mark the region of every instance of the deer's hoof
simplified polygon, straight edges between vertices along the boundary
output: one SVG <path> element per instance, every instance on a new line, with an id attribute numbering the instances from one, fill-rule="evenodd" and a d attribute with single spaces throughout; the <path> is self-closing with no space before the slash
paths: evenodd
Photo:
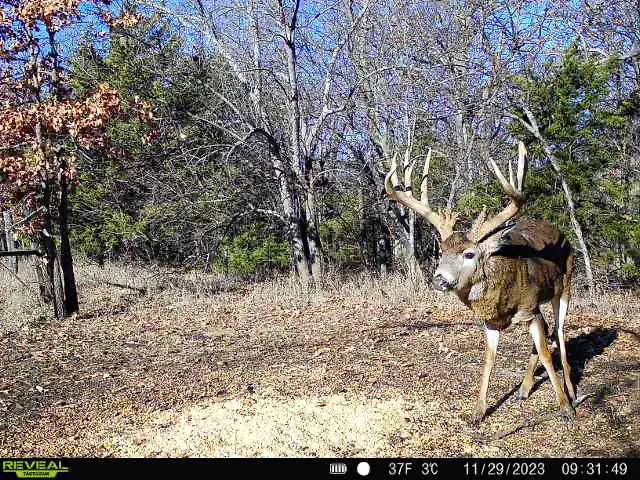
<path id="1" fill-rule="evenodd" d="M 470 418 L 470 424 L 475 427 L 478 427 L 481 423 L 485 416 L 485 412 L 476 410 L 472 416 Z"/>
<path id="2" fill-rule="evenodd" d="M 518 400 L 522 401 L 528 399 L 529 397 L 529 392 L 524 390 L 521 387 L 517 393 L 515 398 Z"/>
<path id="3" fill-rule="evenodd" d="M 576 414 L 575 410 L 571 404 L 568 404 L 561 407 L 560 412 L 561 416 L 566 420 L 570 420 L 574 418 L 575 418 Z"/>

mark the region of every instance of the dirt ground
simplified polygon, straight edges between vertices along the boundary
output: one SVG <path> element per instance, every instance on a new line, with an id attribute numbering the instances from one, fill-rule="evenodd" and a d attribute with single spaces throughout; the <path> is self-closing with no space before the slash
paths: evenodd
<path id="1" fill-rule="evenodd" d="M 435 296 L 425 290 L 399 294 L 400 284 L 354 282 L 320 292 L 293 291 L 283 286 L 255 285 L 217 294 L 179 286 L 180 281 L 143 293 L 85 278 L 81 283 L 81 315 L 66 320 L 15 319 L 15 328 L 0 333 L 0 456 L 344 457 L 515 456 L 640 456 L 640 298 L 623 294 L 591 299 L 576 299 L 571 308 L 566 329 L 569 357 L 576 375 L 578 394 L 594 393 L 577 409 L 577 418 L 568 422 L 559 418 L 521 429 L 499 440 L 496 436 L 556 408 L 551 384 L 538 368 L 536 388 L 527 402 L 514 399 L 528 360 L 530 341 L 525 327 L 503 334 L 489 392 L 490 414 L 478 429 L 468 424 L 477 393 L 484 346 L 481 327 L 453 296 Z"/>

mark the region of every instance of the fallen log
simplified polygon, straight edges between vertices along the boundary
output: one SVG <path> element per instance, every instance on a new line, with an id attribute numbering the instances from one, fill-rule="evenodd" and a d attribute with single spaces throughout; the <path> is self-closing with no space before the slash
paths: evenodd
<path id="1" fill-rule="evenodd" d="M 44 256 L 44 253 L 39 250 L 35 249 L 28 249 L 24 250 L 1 251 L 0 252 L 0 257 L 14 257 L 34 255 L 40 256 Z"/>

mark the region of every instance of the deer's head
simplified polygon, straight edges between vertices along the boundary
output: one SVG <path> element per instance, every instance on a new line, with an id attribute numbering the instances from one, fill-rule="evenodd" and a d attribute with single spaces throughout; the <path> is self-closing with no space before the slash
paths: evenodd
<path id="1" fill-rule="evenodd" d="M 385 187 L 388 194 L 395 201 L 411 209 L 428 220 L 439 232 L 441 239 L 441 258 L 433 279 L 433 287 L 440 291 L 461 290 L 470 286 L 473 279 L 489 257 L 499 249 L 502 241 L 509 232 L 503 228 L 505 223 L 519 213 L 524 203 L 523 185 L 527 167 L 525 146 L 520 141 L 516 178 L 510 161 L 509 164 L 509 180 L 506 179 L 495 162 L 489 158 L 489 164 L 511 202 L 499 214 L 488 218 L 485 210 L 479 215 L 468 232 L 454 232 L 454 227 L 459 217 L 458 213 L 447 210 L 436 212 L 430 208 L 427 191 L 427 180 L 431 155 L 431 150 L 427 153 L 420 189 L 420 201 L 411 194 L 412 172 L 415 162 L 409 162 L 408 151 L 405 155 L 404 185 L 400 185 L 398 178 L 397 155 L 393 159 L 391 169 L 385 178 Z"/>

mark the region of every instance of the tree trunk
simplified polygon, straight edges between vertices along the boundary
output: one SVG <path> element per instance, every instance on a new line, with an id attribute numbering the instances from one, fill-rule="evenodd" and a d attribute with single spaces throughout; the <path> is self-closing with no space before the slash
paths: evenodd
<path id="1" fill-rule="evenodd" d="M 321 248 L 321 243 L 319 229 L 315 209 L 315 201 L 313 188 L 311 187 L 307 191 L 305 206 L 306 234 L 308 243 L 309 253 L 308 261 L 310 266 L 311 274 L 314 282 L 321 280 L 323 272 L 323 258 Z"/>
<path id="2" fill-rule="evenodd" d="M 4 216 L 5 215 L 1 216 L 0 217 L 0 251 L 8 251 L 8 248 L 6 242 L 5 229 L 4 224 L 5 226 Z"/>
<path id="3" fill-rule="evenodd" d="M 40 234 L 40 241 L 41 249 L 45 254 L 45 263 L 44 268 L 45 278 L 44 287 L 46 296 L 52 300 L 55 318 L 61 318 L 65 315 L 64 306 L 64 296 L 60 271 L 60 267 L 55 242 L 53 236 L 51 206 L 51 189 L 46 185 L 43 197 L 43 204 L 46 205 L 43 228 Z"/>
<path id="4" fill-rule="evenodd" d="M 53 265 L 53 279 L 52 281 L 55 301 L 54 304 L 57 318 L 62 318 L 67 316 L 70 314 L 66 311 L 64 297 L 64 283 L 62 275 L 62 271 L 60 261 L 60 257 L 56 255 Z"/>
<path id="5" fill-rule="evenodd" d="M 274 171 L 277 175 L 278 187 L 284 219 L 286 220 L 287 234 L 291 248 L 292 258 L 293 265 L 300 279 L 303 284 L 308 284 L 312 282 L 313 269 L 310 260 L 309 248 L 307 234 L 304 221 L 301 217 L 301 203 L 298 197 L 298 190 L 292 178 L 291 169 L 287 168 L 281 158 L 279 152 L 272 147 L 271 158 Z"/>
<path id="6" fill-rule="evenodd" d="M 313 190 L 311 183 L 311 158 L 303 154 L 303 140 L 301 130 L 301 115 L 297 69 L 297 55 L 295 43 L 296 21 L 296 16 L 294 15 L 289 25 L 282 10 L 280 19 L 286 54 L 288 82 L 289 91 L 287 92 L 289 99 L 288 114 L 289 120 L 291 152 L 290 157 L 291 184 L 289 188 L 299 202 L 295 202 L 298 230 L 296 234 L 303 245 L 304 259 L 307 269 L 306 279 L 302 275 L 300 279 L 307 283 L 312 283 L 320 280 L 322 271 L 321 266 L 321 255 L 319 235 L 315 223 Z M 298 253 L 294 252 L 299 275 L 303 269 Z M 299 183 L 303 183 L 307 190 L 305 195 Z M 308 156 L 312 152 L 307 152 Z"/>
<path id="7" fill-rule="evenodd" d="M 6 251 L 11 251 L 15 250 L 15 238 L 13 232 L 11 228 L 13 224 L 13 215 L 10 209 L 3 212 L 4 234 L 6 245 Z M 17 274 L 18 272 L 18 257 L 8 257 L 8 267 L 12 273 Z"/>
<path id="8" fill-rule="evenodd" d="M 418 269 L 418 265 L 415 253 L 415 211 L 407 209 L 408 215 L 409 230 L 408 233 L 408 249 L 407 254 L 406 265 L 408 269 L 411 276 L 415 275 Z"/>
<path id="9" fill-rule="evenodd" d="M 586 242 L 585 242 L 581 226 L 575 214 L 575 206 L 572 193 L 567 183 L 558 161 L 545 138 L 541 133 L 534 115 L 525 105 L 523 108 L 527 117 L 527 121 L 520 117 L 515 116 L 529 132 L 531 132 L 541 144 L 551 164 L 561 183 L 569 211 L 570 219 L 579 244 L 580 249 L 585 263 L 585 272 L 590 294 L 595 294 L 595 285 L 590 256 Z"/>
<path id="10" fill-rule="evenodd" d="M 414 275 L 418 271 L 419 267 L 417 260 L 415 257 L 415 253 L 409 242 L 399 239 L 395 239 L 393 245 L 393 252 L 396 262 L 407 271 L 408 275 Z"/>
<path id="11" fill-rule="evenodd" d="M 595 284 L 589 250 L 585 241 L 580 223 L 576 217 L 575 210 L 575 206 L 573 201 L 572 194 L 564 177 L 559 170 L 557 165 L 553 166 L 559 176 L 569 211 L 569 215 L 584 261 L 585 267 L 585 273 L 587 278 L 587 282 L 590 294 L 595 294 Z"/>
<path id="12" fill-rule="evenodd" d="M 64 315 L 68 316 L 79 310 L 77 290 L 74 271 L 72 254 L 69 237 L 68 214 L 68 187 L 66 179 L 62 174 L 61 185 L 61 191 L 59 208 L 60 246 L 60 264 L 64 281 Z"/>
<path id="13" fill-rule="evenodd" d="M 360 182 L 358 186 L 358 218 L 359 236 L 358 236 L 360 263 L 369 266 L 368 259 L 367 236 L 364 206 L 364 194 L 362 186 L 362 182 Z"/>
<path id="14" fill-rule="evenodd" d="M 394 261 L 407 271 L 411 276 L 419 270 L 419 266 L 415 254 L 415 215 L 412 210 L 390 204 L 391 208 L 390 217 L 395 220 L 392 224 L 393 232 L 393 253 Z"/>
<path id="15" fill-rule="evenodd" d="M 40 298 L 44 303 L 48 303 L 52 301 L 52 295 L 47 281 L 46 272 L 45 266 L 42 261 L 42 257 L 38 256 L 33 256 L 33 260 L 32 265 L 35 273 L 36 279 L 39 289 Z M 39 245 L 35 241 L 31 241 L 30 245 L 32 249 L 39 249 Z"/>
<path id="16" fill-rule="evenodd" d="M 584 260 L 587 282 L 590 294 L 595 294 L 595 284 L 590 256 L 586 242 L 585 242 L 581 226 L 575 214 L 575 206 L 572 193 L 567 183 L 563 173 L 555 156 L 546 143 L 544 143 L 544 148 L 545 152 L 549 158 L 551 164 L 561 183 L 566 202 L 568 207 L 570 219 Z"/>
<path id="17" fill-rule="evenodd" d="M 42 249 L 46 252 L 46 258 L 45 271 L 46 275 L 45 282 L 45 294 L 47 298 L 51 299 L 53 305 L 54 315 L 57 319 L 64 317 L 64 295 L 62 285 L 62 279 L 60 275 L 60 267 L 54 240 L 48 232 L 47 228 L 47 233 L 43 232 L 40 237 L 41 245 Z"/>
<path id="18" fill-rule="evenodd" d="M 292 233 L 290 240 L 292 248 L 293 263 L 297 273 L 302 283 L 306 285 L 312 283 L 312 275 L 311 270 L 309 267 L 308 252 L 304 247 L 305 242 L 303 240 L 298 222 L 292 222 L 290 225 L 290 230 Z"/>
<path id="19" fill-rule="evenodd" d="M 392 202 L 385 196 L 386 202 L 376 202 L 376 210 L 381 219 L 387 217 L 391 237 L 393 238 L 392 245 L 390 249 L 393 254 L 394 260 L 404 267 L 410 272 L 415 272 L 419 267 L 415 255 L 415 216 L 414 212 L 399 206 Z M 376 191 L 381 192 L 385 190 L 384 182 L 384 178 L 379 175 L 375 168 L 369 165 L 370 180 L 375 187 Z M 380 170 L 384 171 L 385 167 L 383 163 L 384 153 L 382 153 L 379 158 L 380 164 Z M 408 210 L 408 214 L 404 213 Z M 392 259 L 388 259 L 390 263 Z M 382 147 L 379 148 L 384 151 Z"/>
<path id="20" fill-rule="evenodd" d="M 393 252 L 394 260 L 404 267 L 410 272 L 414 272 L 419 268 L 415 254 L 415 219 L 412 212 L 405 216 L 403 213 L 404 208 L 401 208 L 394 205 L 390 205 L 390 212 L 388 212 L 388 216 L 391 220 L 389 225 L 393 239 Z"/>
<path id="21" fill-rule="evenodd" d="M 380 238 L 377 242 L 377 252 L 376 257 L 378 261 L 378 267 L 380 272 L 383 276 L 388 274 L 390 269 L 389 267 L 390 263 L 389 256 L 390 251 L 388 237 L 386 238 Z"/>

